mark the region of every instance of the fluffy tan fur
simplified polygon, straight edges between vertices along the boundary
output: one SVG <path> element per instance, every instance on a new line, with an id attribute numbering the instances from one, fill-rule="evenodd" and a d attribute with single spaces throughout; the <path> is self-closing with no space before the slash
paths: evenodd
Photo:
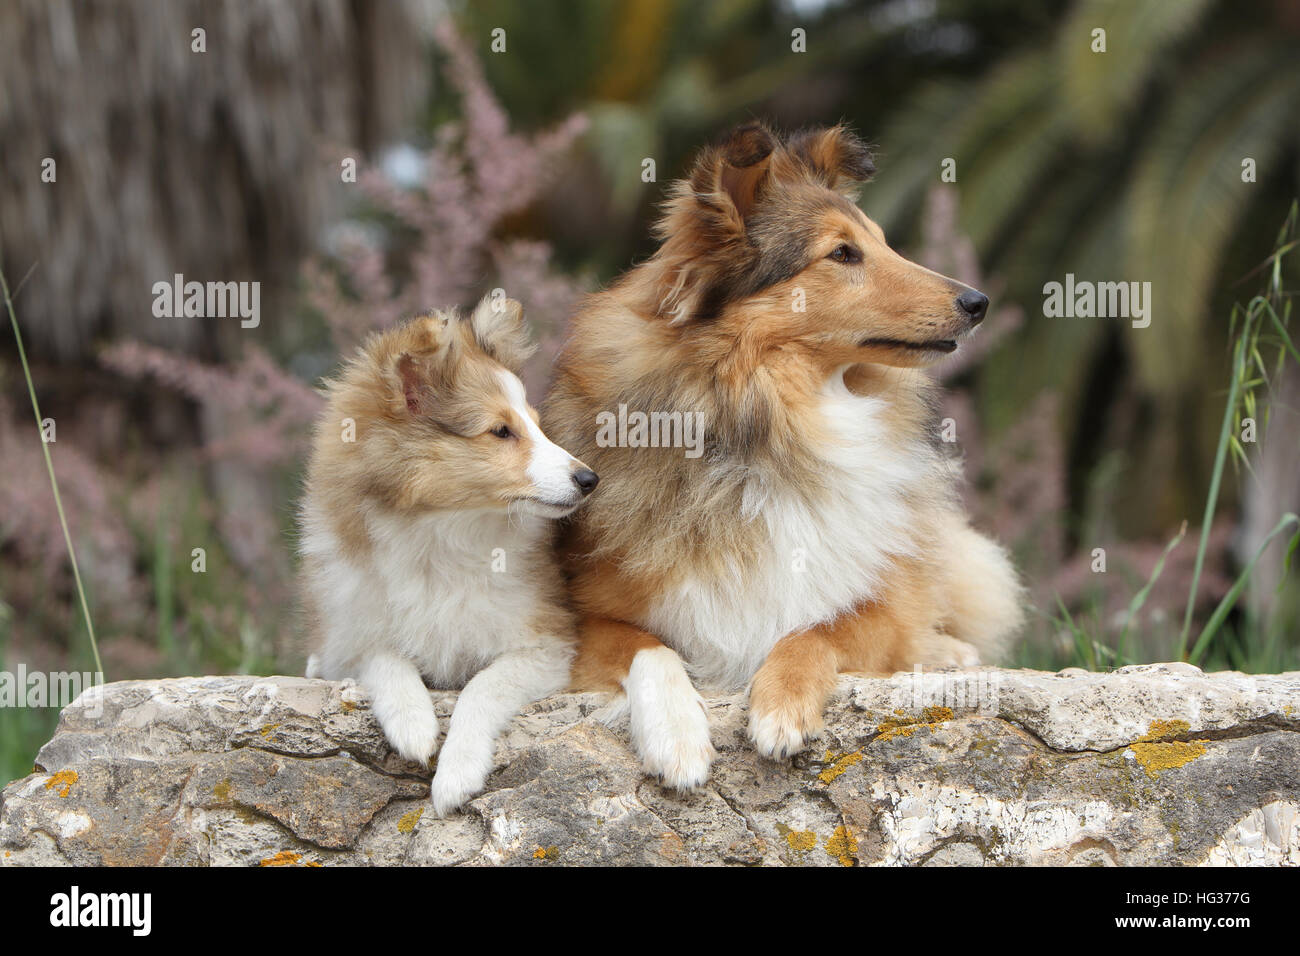
<path id="1" fill-rule="evenodd" d="M 308 676 L 356 677 L 371 696 L 373 710 L 393 748 L 410 760 L 426 762 L 437 747 L 439 728 L 425 685 L 462 689 L 432 785 L 434 808 L 446 814 L 482 787 L 492 764 L 495 737 L 518 708 L 565 685 L 573 650 L 574 624 L 553 550 L 555 518 L 572 511 L 595 485 L 596 475 L 542 434 L 516 373 L 528 353 L 519 304 L 485 300 L 469 318 L 439 312 L 371 337 L 334 380 L 326 383 L 328 403 L 317 424 L 303 502 L 301 543 L 303 598 L 315 644 Z"/>

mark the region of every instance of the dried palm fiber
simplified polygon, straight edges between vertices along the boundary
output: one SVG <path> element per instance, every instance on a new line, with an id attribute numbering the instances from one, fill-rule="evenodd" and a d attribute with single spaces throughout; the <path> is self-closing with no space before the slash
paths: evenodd
<path id="1" fill-rule="evenodd" d="M 198 281 L 261 280 L 263 317 L 278 293 L 292 286 L 300 256 L 339 196 L 341 149 L 374 150 L 411 115 L 428 83 L 426 43 L 433 21 L 431 5 L 410 0 L 363 3 L 346 0 L 230 0 L 9 1 L 0 5 L 0 256 L 13 281 L 40 261 L 21 298 L 21 315 L 33 352 L 59 361 L 86 358 L 97 339 L 127 337 L 195 354 L 221 354 L 220 339 L 238 331 L 238 322 L 152 316 L 152 285 L 179 273 Z M 56 160 L 57 183 L 40 181 L 45 156 Z M 206 53 L 192 52 L 192 30 L 205 29 Z"/>

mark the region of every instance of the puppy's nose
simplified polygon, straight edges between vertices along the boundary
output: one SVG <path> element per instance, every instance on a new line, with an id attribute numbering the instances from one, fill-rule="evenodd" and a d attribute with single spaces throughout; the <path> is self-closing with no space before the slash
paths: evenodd
<path id="1" fill-rule="evenodd" d="M 584 468 L 573 473 L 572 477 L 584 497 L 592 492 L 598 484 L 599 479 L 597 474 L 589 469 Z"/>
<path id="2" fill-rule="evenodd" d="M 984 320 L 989 300 L 987 296 L 975 290 L 971 289 L 958 296 L 956 300 L 958 307 L 970 317 L 973 326 Z"/>

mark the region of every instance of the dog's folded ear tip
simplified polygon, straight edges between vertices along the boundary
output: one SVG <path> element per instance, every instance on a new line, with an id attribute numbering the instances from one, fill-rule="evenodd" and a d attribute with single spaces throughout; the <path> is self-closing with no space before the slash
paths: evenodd
<path id="1" fill-rule="evenodd" d="M 776 137 L 767 127 L 758 122 L 750 122 L 736 127 L 726 136 L 722 146 L 723 157 L 728 164 L 740 168 L 752 166 L 768 158 L 776 146 Z"/>

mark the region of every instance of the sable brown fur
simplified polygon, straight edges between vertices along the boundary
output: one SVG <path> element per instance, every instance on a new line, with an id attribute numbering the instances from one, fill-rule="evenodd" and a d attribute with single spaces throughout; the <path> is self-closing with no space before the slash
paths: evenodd
<path id="1" fill-rule="evenodd" d="M 663 242 L 654 256 L 587 300 L 574 320 L 542 415 L 547 431 L 603 475 L 600 493 L 565 525 L 563 552 L 582 626 L 575 687 L 624 688 L 637 653 L 666 643 L 680 653 L 700 681 L 727 687 L 752 680 L 751 729 L 763 752 L 790 752 L 818 731 L 823 702 L 839 671 L 881 672 L 993 660 L 1020 623 L 1019 584 L 1001 548 L 970 529 L 955 494 L 957 467 L 938 444 L 934 385 L 921 368 L 948 353 L 982 316 L 987 298 L 899 256 L 854 202 L 856 187 L 875 171 L 868 148 L 845 127 L 805 131 L 785 139 L 756 123 L 703 150 L 687 179 L 674 183 L 655 231 Z M 622 405 L 641 410 L 700 413 L 706 425 L 703 456 L 694 460 L 671 448 L 601 447 L 596 440 L 596 415 Z M 799 629 L 749 640 L 708 604 L 741 609 L 775 598 L 784 543 L 799 542 L 804 519 L 822 580 L 789 579 L 819 599 L 806 609 L 779 605 Z M 855 500 L 855 470 L 882 490 Z M 855 448 L 845 434 L 860 434 L 871 444 Z"/>

